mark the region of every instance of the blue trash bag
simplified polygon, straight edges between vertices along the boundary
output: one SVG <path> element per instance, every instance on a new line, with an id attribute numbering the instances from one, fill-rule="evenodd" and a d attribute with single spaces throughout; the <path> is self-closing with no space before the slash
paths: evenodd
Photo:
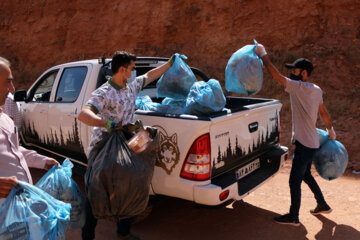
<path id="1" fill-rule="evenodd" d="M 136 97 L 135 104 L 137 109 L 144 110 L 150 110 L 150 108 L 149 104 L 153 103 L 150 97 L 146 95 L 139 95 Z"/>
<path id="2" fill-rule="evenodd" d="M 196 80 L 196 78 L 194 74 L 190 68 L 182 59 L 187 59 L 187 57 L 183 55 L 176 53 L 176 57 L 174 62 L 172 66 L 168 71 L 164 73 L 156 84 L 157 88 L 157 97 L 168 97 L 176 99 L 185 99 L 187 96 L 191 87 Z"/>
<path id="3" fill-rule="evenodd" d="M 65 159 L 62 165 L 60 165 L 56 168 L 54 165 L 35 185 L 58 200 L 71 204 L 70 227 L 74 229 L 78 228 L 82 228 L 85 223 L 86 216 L 85 209 L 85 199 L 79 187 L 76 182 L 72 178 L 72 169 L 74 165 L 69 159 Z"/>
<path id="4" fill-rule="evenodd" d="M 178 99 L 168 98 L 164 98 L 161 104 L 164 105 L 168 106 L 168 109 L 166 113 L 171 114 L 181 114 L 183 113 L 186 102 L 186 100 L 184 99 Z"/>
<path id="5" fill-rule="evenodd" d="M 184 113 L 191 114 L 207 114 L 218 111 L 221 111 L 224 107 L 226 103 L 226 99 L 224 95 L 220 85 L 218 81 L 214 79 L 210 79 L 207 83 L 203 81 L 199 81 L 194 83 L 186 100 L 186 105 Z"/>
<path id="6" fill-rule="evenodd" d="M 247 45 L 243 47 L 234 53 L 229 60 L 226 67 L 225 72 L 225 86 L 227 91 L 232 92 L 243 94 L 249 96 L 257 93 L 261 90 L 263 81 L 263 73 L 262 68 L 263 64 L 261 59 L 257 55 L 254 50 L 257 44 L 258 43 L 254 40 L 255 45 Z"/>
<path id="7" fill-rule="evenodd" d="M 327 133 L 328 132 L 321 129 L 318 129 L 317 127 L 317 131 L 319 135 L 320 146 L 324 144 L 329 138 L 329 134 Z"/>
<path id="8" fill-rule="evenodd" d="M 214 101 L 212 107 L 214 111 L 222 111 L 226 104 L 226 98 L 224 94 L 220 84 L 219 81 L 218 81 L 214 79 L 210 79 L 207 83 L 211 88 L 213 92 L 214 96 Z"/>
<path id="9" fill-rule="evenodd" d="M 12 189 L 0 209 L 0 239 L 12 240 L 19 239 L 35 240 L 42 239 L 65 239 L 65 233 L 70 220 L 70 213 L 71 205 L 57 200 L 45 192 L 33 185 L 18 180 L 18 185 Z"/>
<path id="10" fill-rule="evenodd" d="M 147 95 L 138 95 L 135 102 L 137 108 L 141 110 L 158 112 L 161 113 L 167 113 L 169 106 L 162 104 L 151 101 L 153 100 Z"/>
<path id="11" fill-rule="evenodd" d="M 346 149 L 340 142 L 335 140 L 327 139 L 320 147 L 316 152 L 314 156 L 313 162 L 317 171 L 320 175 L 322 177 L 327 180 L 332 180 L 337 178 L 341 176 L 344 172 L 347 166 L 348 162 L 348 154 Z"/>
<path id="12" fill-rule="evenodd" d="M 155 106 L 155 110 L 153 111 L 157 112 L 162 113 L 167 113 L 170 107 L 170 106 L 162 104 L 158 104 Z"/>
<path id="13" fill-rule="evenodd" d="M 159 103 L 153 102 L 151 98 L 147 95 L 138 95 L 135 102 L 137 109 L 148 111 L 163 111 Z"/>

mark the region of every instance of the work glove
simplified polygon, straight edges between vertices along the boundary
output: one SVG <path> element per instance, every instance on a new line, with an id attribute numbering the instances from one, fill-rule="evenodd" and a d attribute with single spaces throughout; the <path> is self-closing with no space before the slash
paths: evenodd
<path id="1" fill-rule="evenodd" d="M 113 130 L 114 130 L 117 125 L 117 123 L 113 121 L 109 120 L 105 123 L 105 127 L 110 134 Z"/>
<path id="2" fill-rule="evenodd" d="M 261 44 L 257 44 L 255 48 L 255 52 L 260 58 L 266 55 L 267 53 L 264 46 Z"/>
<path id="3" fill-rule="evenodd" d="M 326 129 L 326 130 L 329 135 L 329 139 L 334 140 L 336 139 L 336 134 L 333 127 L 332 126 L 330 130 Z"/>
<path id="4" fill-rule="evenodd" d="M 184 55 L 181 55 L 177 53 L 176 53 L 174 54 L 173 54 L 171 58 L 170 58 L 168 62 L 170 65 L 171 66 L 173 65 L 177 57 L 179 57 L 185 60 L 188 58 Z"/>

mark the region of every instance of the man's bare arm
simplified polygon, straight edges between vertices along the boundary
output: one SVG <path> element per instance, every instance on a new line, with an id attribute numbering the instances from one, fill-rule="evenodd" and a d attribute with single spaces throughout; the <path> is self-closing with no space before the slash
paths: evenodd
<path id="1" fill-rule="evenodd" d="M 145 79 L 145 86 L 147 85 L 156 79 L 161 77 L 171 66 L 168 62 L 167 62 L 156 68 L 151 70 L 145 74 L 144 73 Z"/>
<path id="2" fill-rule="evenodd" d="M 273 79 L 285 86 L 286 86 L 286 79 L 277 69 L 272 63 L 268 55 L 266 55 L 261 58 L 262 59 L 265 66 L 271 75 Z"/>
<path id="3" fill-rule="evenodd" d="M 327 130 L 329 134 L 329 138 L 333 140 L 337 139 L 336 138 L 336 134 L 333 127 L 331 123 L 331 119 L 330 115 L 327 110 L 324 104 L 320 104 L 319 107 L 319 113 L 321 117 L 327 128 Z"/>
<path id="4" fill-rule="evenodd" d="M 265 66 L 271 75 L 273 79 L 285 86 L 286 86 L 286 79 L 277 69 L 272 63 L 269 57 L 268 56 L 264 46 L 261 44 L 257 44 L 257 45 L 254 51 L 255 51 L 256 54 L 262 59 Z"/>
<path id="5" fill-rule="evenodd" d="M 89 126 L 105 127 L 106 121 L 101 119 L 100 117 L 96 115 L 95 111 L 92 107 L 88 106 L 84 106 L 82 110 L 80 112 L 78 116 L 78 120 Z"/>
<path id="6" fill-rule="evenodd" d="M 332 127 L 330 114 L 328 112 L 325 106 L 323 105 L 325 104 L 320 104 L 319 107 L 319 113 L 323 121 L 328 129 L 331 129 Z"/>
<path id="7" fill-rule="evenodd" d="M 0 198 L 6 198 L 11 190 L 14 185 L 15 187 L 18 183 L 18 180 L 16 176 L 13 176 L 9 177 L 0 177 Z"/>

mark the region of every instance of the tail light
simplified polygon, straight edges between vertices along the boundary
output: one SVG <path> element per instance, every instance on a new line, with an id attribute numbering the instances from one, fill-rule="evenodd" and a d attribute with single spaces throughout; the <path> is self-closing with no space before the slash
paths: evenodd
<path id="1" fill-rule="evenodd" d="M 211 171 L 211 156 L 210 137 L 209 133 L 201 136 L 195 140 L 190 149 L 188 153 L 182 168 L 180 175 L 180 177 L 191 180 L 199 181 L 208 180 L 210 179 Z"/>
<path id="2" fill-rule="evenodd" d="M 219 200 L 222 201 L 226 199 L 229 195 L 229 192 L 231 191 L 227 190 L 225 191 L 223 191 L 219 196 Z"/>

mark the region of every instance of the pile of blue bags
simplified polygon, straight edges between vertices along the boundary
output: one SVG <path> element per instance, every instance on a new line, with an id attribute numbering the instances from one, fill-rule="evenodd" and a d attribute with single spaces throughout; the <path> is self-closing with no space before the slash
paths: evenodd
<path id="1" fill-rule="evenodd" d="M 176 54 L 177 56 L 172 67 L 161 77 L 157 83 L 157 97 L 165 97 L 161 103 L 154 103 L 149 96 L 139 95 L 136 100 L 136 107 L 141 110 L 152 111 L 170 114 L 190 114 L 201 115 L 223 110 L 226 103 L 226 98 L 218 81 L 214 79 L 211 79 L 207 82 L 201 81 L 197 81 L 191 69 L 183 60 L 188 58 L 183 55 Z"/>
<path id="2" fill-rule="evenodd" d="M 255 45 L 247 45 L 243 47 L 234 53 L 229 60 L 226 67 L 225 72 L 225 86 L 227 91 L 242 94 L 249 96 L 257 93 L 261 90 L 263 81 L 263 73 L 262 68 L 263 64 L 261 59 L 256 55 L 255 50 L 257 43 L 255 39 L 254 41 Z"/>
<path id="3" fill-rule="evenodd" d="M 320 143 L 320 147 L 317 151 L 314 156 L 313 162 L 317 171 L 320 175 L 322 177 L 327 180 L 331 180 L 335 179 L 339 177 L 343 174 L 346 169 L 348 162 L 348 154 L 346 148 L 338 141 L 329 139 L 328 136 L 329 136 L 327 132 L 318 128 L 317 130 L 319 134 Z"/>
<path id="4" fill-rule="evenodd" d="M 12 240 L 13 239 L 28 239 L 32 240 L 45 239 L 65 239 L 65 232 L 68 226 L 70 219 L 70 213 L 71 205 L 57 200 L 42 190 L 37 187 L 19 180 L 17 187 L 13 187 L 0 209 L 0 239 Z"/>
<path id="5" fill-rule="evenodd" d="M 68 225 L 72 228 L 82 228 L 85 223 L 85 199 L 79 187 L 76 182 L 72 178 L 72 169 L 74 165 L 69 159 L 65 159 L 62 165 L 60 165 L 57 167 L 53 166 L 35 185 L 49 194 L 53 197 L 63 202 L 71 204 L 70 225 Z"/>

